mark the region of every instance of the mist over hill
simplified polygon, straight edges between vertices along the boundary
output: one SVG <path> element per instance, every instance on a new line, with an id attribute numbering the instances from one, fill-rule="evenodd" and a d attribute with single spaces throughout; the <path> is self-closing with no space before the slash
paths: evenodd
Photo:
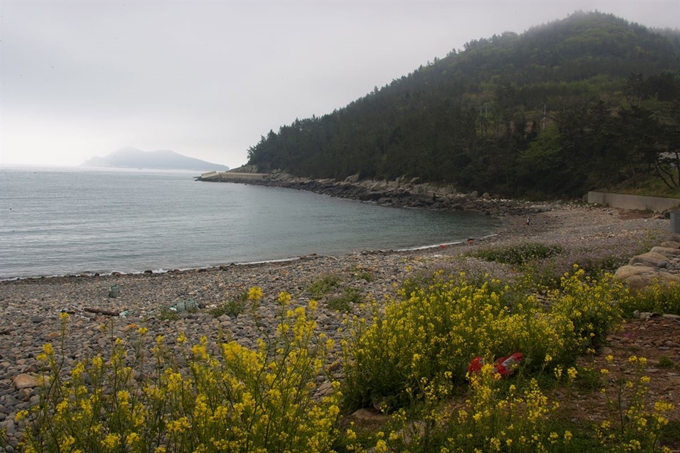
<path id="1" fill-rule="evenodd" d="M 125 147 L 103 157 L 93 157 L 85 162 L 80 166 L 99 167 L 128 168 L 151 169 L 174 170 L 185 170 L 208 171 L 212 170 L 223 171 L 229 170 L 229 167 L 182 155 L 169 150 L 162 150 L 146 152 L 132 147 Z"/>
<path id="2" fill-rule="evenodd" d="M 532 28 L 522 34 L 507 32 L 466 43 L 463 49 L 454 49 L 445 57 L 428 63 L 334 112 L 318 117 L 300 119 L 262 136 L 260 142 L 249 149 L 249 163 L 263 172 L 279 169 L 297 176 L 343 179 L 351 175 L 373 179 L 419 178 L 421 182 L 448 183 L 462 190 L 472 190 L 513 197 L 579 197 L 589 190 L 626 185 L 635 186 L 652 177 L 673 190 L 680 191 L 680 146 L 680 30 L 654 30 L 601 12 L 578 12 L 564 19 Z"/>

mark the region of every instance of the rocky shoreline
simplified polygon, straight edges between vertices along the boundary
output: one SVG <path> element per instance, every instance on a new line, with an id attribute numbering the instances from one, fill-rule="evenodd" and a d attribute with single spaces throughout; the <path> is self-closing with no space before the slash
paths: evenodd
<path id="1" fill-rule="evenodd" d="M 593 247 L 614 240 L 638 245 L 652 238 L 659 243 L 670 238 L 669 220 L 641 212 L 635 215 L 614 209 L 566 204 L 527 204 L 532 220 L 530 226 L 525 225 L 527 210 L 521 216 L 507 214 L 502 218 L 503 226 L 498 235 L 464 244 L 420 250 L 363 252 L 340 256 L 308 256 L 290 261 L 228 266 L 163 273 L 33 278 L 0 282 L 0 429 L 7 428 L 11 441 L 16 442 L 18 434 L 14 419 L 16 413 L 38 401 L 35 379 L 42 371 L 36 357 L 46 342 L 58 344 L 60 340 L 60 311 L 71 313 L 64 349 L 66 367 L 107 349 L 115 337 L 129 337 L 141 326 L 147 327 L 152 338 L 162 334 L 170 347 L 178 347 L 175 340 L 182 331 L 193 344 L 204 335 L 212 342 L 218 342 L 223 335 L 253 348 L 262 331 L 273 331 L 277 323 L 276 298 L 281 290 L 292 294 L 293 305 L 306 306 L 312 297 L 310 286 L 324 276 L 335 276 L 340 282 L 333 292 L 320 297 L 316 317 L 319 332 L 337 340 L 343 338 L 342 327 L 345 314 L 332 308 L 328 303 L 349 287 L 363 299 L 369 297 L 379 300 L 395 294 L 396 289 L 407 277 L 429 272 L 440 267 L 474 269 L 494 275 L 507 271 L 503 267 L 470 257 L 465 252 L 494 243 L 499 244 L 530 240 L 561 243 L 566 247 Z M 257 321 L 248 311 L 233 317 L 226 314 L 215 317 L 210 312 L 215 308 L 247 291 L 252 286 L 262 287 L 263 298 L 257 310 Z M 194 312 L 180 312 L 174 320 L 168 315 L 170 307 L 192 300 L 200 308 Z M 108 297 L 113 285 L 118 287 L 119 297 Z M 351 303 L 349 314 L 358 310 L 358 304 Z"/>
<path id="2" fill-rule="evenodd" d="M 546 209 L 547 203 L 536 203 L 493 197 L 487 193 L 480 195 L 476 192 L 460 193 L 451 186 L 419 183 L 417 178 L 408 179 L 402 178 L 392 181 L 361 180 L 356 176 L 349 177 L 342 181 L 331 179 L 313 179 L 293 176 L 282 172 L 274 172 L 261 178 L 230 177 L 230 172 L 220 173 L 220 178 L 198 179 L 205 182 L 228 182 L 308 191 L 333 197 L 346 198 L 385 206 L 405 208 L 423 208 L 437 210 L 461 210 L 476 211 L 495 216 L 515 215 L 522 216 L 538 213 Z"/>

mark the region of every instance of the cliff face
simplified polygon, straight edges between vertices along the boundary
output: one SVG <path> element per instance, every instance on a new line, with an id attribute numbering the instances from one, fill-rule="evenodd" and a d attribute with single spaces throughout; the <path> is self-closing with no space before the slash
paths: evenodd
<path id="1" fill-rule="evenodd" d="M 127 147 L 129 148 L 123 148 L 103 157 L 93 157 L 82 164 L 82 166 L 99 167 L 129 168 L 183 170 L 210 171 L 208 170 L 228 171 L 229 167 L 186 156 L 167 150 L 147 152 Z"/>

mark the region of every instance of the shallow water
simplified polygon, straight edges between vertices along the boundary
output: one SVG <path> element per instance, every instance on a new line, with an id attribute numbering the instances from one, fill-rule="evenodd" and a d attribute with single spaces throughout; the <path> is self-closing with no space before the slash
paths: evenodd
<path id="1" fill-rule="evenodd" d="M 222 264 L 280 259 L 313 253 L 331 255 L 363 250 L 397 249 L 464 240 L 468 237 L 490 234 L 500 225 L 497 219 L 477 213 L 461 212 L 439 212 L 385 207 L 295 190 L 226 183 L 207 183 L 194 181 L 192 172 L 170 172 L 103 169 L 0 167 L 0 278 L 115 271 L 130 272 L 211 266 Z"/>

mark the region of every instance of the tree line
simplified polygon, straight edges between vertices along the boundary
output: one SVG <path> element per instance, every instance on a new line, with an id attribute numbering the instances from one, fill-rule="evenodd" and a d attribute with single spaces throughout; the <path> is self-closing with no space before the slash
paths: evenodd
<path id="1" fill-rule="evenodd" d="M 296 121 L 262 137 L 248 152 L 249 162 L 263 172 L 279 169 L 300 176 L 340 179 L 356 174 L 363 178 L 394 179 L 401 176 L 418 177 L 423 181 L 454 184 L 462 190 L 488 191 L 502 196 L 544 198 L 582 195 L 587 190 L 608 188 L 623 184 L 637 185 L 653 177 L 677 191 L 680 187 L 677 170 L 680 158 L 680 31 L 655 31 L 604 13 L 576 13 L 563 20 L 533 28 L 522 34 L 507 33 L 466 43 L 464 50 L 456 50 L 330 114 Z"/>

